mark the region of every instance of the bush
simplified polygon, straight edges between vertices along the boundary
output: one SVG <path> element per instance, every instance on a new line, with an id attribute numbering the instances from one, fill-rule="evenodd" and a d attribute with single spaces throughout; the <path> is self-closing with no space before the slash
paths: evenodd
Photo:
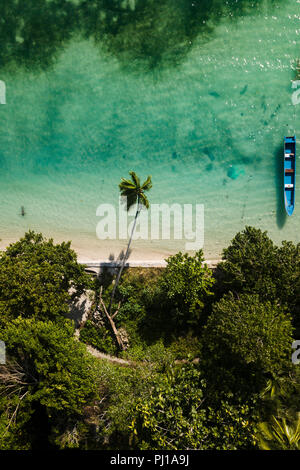
<path id="1" fill-rule="evenodd" d="M 1 411 L 0 426 L 0 442 L 2 448 L 34 448 L 38 447 L 47 448 L 53 444 L 57 436 L 65 430 L 70 424 L 75 423 L 82 417 L 84 407 L 96 397 L 97 383 L 94 361 L 86 352 L 84 346 L 73 338 L 74 328 L 66 323 L 63 329 L 55 323 L 18 318 L 0 329 L 0 337 L 6 343 L 7 363 L 1 367 L 0 375 L 1 379 L 0 386 L 1 395 L 0 406 Z"/>
<path id="2" fill-rule="evenodd" d="M 274 274 L 276 285 L 276 295 L 283 305 L 285 304 L 293 317 L 294 323 L 296 330 L 295 337 L 300 338 L 300 242 L 296 246 L 291 242 L 284 241 L 277 251 L 277 270 Z"/>
<path id="3" fill-rule="evenodd" d="M 276 281 L 274 273 L 278 264 L 276 248 L 271 239 L 267 236 L 267 232 L 263 232 L 259 229 L 251 227 L 246 227 L 245 230 L 236 234 L 229 247 L 223 250 L 223 262 L 218 265 L 222 293 L 230 291 L 240 293 L 240 292 L 255 293 L 259 294 L 262 299 L 274 300 L 276 297 Z"/>
<path id="4" fill-rule="evenodd" d="M 98 350 L 107 354 L 114 355 L 117 353 L 117 347 L 115 343 L 108 330 L 104 326 L 102 327 L 96 326 L 92 321 L 88 320 L 83 328 L 80 332 L 80 340 L 85 343 L 90 345 Z"/>
<path id="5" fill-rule="evenodd" d="M 249 421 L 249 409 L 247 405 L 232 406 L 229 402 L 224 400 L 213 409 L 209 404 L 210 396 L 206 381 L 197 367 L 187 363 L 187 365 L 173 369 L 159 378 L 152 388 L 150 397 L 146 400 L 139 400 L 136 409 L 137 415 L 130 426 L 136 437 L 138 447 L 143 450 L 184 450 L 188 449 L 209 450 L 223 450 L 248 449 L 254 447 L 253 427 Z"/>
<path id="6" fill-rule="evenodd" d="M 77 256 L 70 247 L 70 243 L 65 243 L 54 245 L 53 240 L 45 240 L 42 235 L 30 231 L 19 241 L 10 245 L 0 258 L 0 301 L 5 307 L 5 317 L 14 319 L 20 315 L 27 318 L 35 317 L 42 320 L 61 320 L 69 311 L 69 303 L 79 298 L 90 284 L 90 277 L 84 272 L 84 267 L 77 262 Z"/>
<path id="7" fill-rule="evenodd" d="M 262 301 L 268 300 L 273 302 L 278 301 L 292 313 L 296 325 L 300 324 L 300 244 L 295 245 L 291 242 L 284 241 L 280 247 L 275 246 L 272 241 L 267 235 L 267 233 L 252 227 L 246 227 L 244 231 L 238 233 L 232 241 L 229 247 L 223 250 L 223 257 L 224 261 L 218 265 L 217 276 L 219 282 L 217 288 L 219 297 L 230 291 L 238 293 L 257 293 Z"/>
<path id="8" fill-rule="evenodd" d="M 202 251 L 201 250 L 193 256 L 186 254 L 179 253 L 167 259 L 167 266 L 158 280 L 157 289 L 153 297 L 153 305 L 154 315 L 157 311 L 160 320 L 168 324 L 170 329 L 178 330 L 187 329 L 198 324 L 207 299 L 212 294 L 211 289 L 214 282 L 211 271 L 203 264 L 204 260 Z"/>
<path id="9" fill-rule="evenodd" d="M 280 306 L 267 302 L 262 303 L 257 295 L 243 294 L 237 299 L 230 293 L 213 306 L 213 310 L 203 333 L 203 356 L 215 379 L 229 387 L 236 383 L 240 391 L 244 388 L 250 393 L 251 388 L 258 390 L 262 387 L 266 378 L 271 377 L 275 378 L 287 372 L 291 367 L 292 324 L 290 315 Z M 224 374 L 228 376 L 224 381 Z"/>
<path id="10" fill-rule="evenodd" d="M 218 280 L 215 290 L 219 298 L 227 292 L 258 294 L 262 302 L 266 300 L 273 302 L 278 302 L 292 314 L 295 330 L 295 337 L 300 337 L 300 242 L 296 246 L 291 242 L 284 241 L 280 247 L 275 246 L 267 233 L 253 227 L 246 227 L 243 231 L 238 233 L 231 242 L 230 246 L 223 251 L 223 262 L 218 265 L 216 276 Z"/>

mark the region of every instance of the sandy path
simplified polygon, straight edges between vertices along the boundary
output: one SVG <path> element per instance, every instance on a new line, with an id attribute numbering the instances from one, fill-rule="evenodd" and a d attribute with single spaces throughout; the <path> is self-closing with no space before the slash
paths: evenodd
<path id="1" fill-rule="evenodd" d="M 151 365 L 154 364 L 148 361 L 141 361 L 137 362 L 137 361 L 126 360 L 113 356 L 111 356 L 107 354 L 101 352 L 89 345 L 87 345 L 87 351 L 94 357 L 98 359 L 104 360 L 121 365 L 122 366 L 135 367 L 139 365 L 148 366 L 146 365 Z M 175 360 L 174 363 L 177 364 L 182 364 L 187 363 L 190 361 L 183 359 L 179 359 L 181 360 Z M 198 364 L 199 362 L 199 358 L 195 358 L 192 362 L 194 364 Z"/>

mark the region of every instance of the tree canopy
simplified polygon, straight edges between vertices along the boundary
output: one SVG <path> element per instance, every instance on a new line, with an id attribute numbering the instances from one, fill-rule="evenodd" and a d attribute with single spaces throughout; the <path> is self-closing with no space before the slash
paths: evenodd
<path id="1" fill-rule="evenodd" d="M 53 239 L 47 240 L 40 234 L 29 231 L 25 236 L 15 243 L 10 245 L 0 257 L 0 306 L 6 317 L 15 318 L 21 315 L 22 317 L 55 320 L 60 319 L 69 312 L 69 304 L 80 297 L 85 290 L 90 284 L 90 277 L 84 272 L 84 267 L 77 262 L 77 255 L 70 247 L 70 243 L 54 244 Z"/>
<path id="2" fill-rule="evenodd" d="M 37 321 L 33 318 L 29 319 L 16 318 L 0 328 L 0 335 L 6 346 L 7 360 L 5 365 L 0 366 L 1 411 L 0 428 L 0 439 L 2 446 L 10 448 L 15 445 L 35 446 L 37 442 L 41 445 L 45 445 L 38 435 L 41 430 L 35 423 L 43 424 L 48 431 L 47 443 L 53 441 L 70 426 L 74 425 L 83 411 L 84 406 L 96 397 L 96 371 L 93 360 L 88 356 L 84 346 L 73 338 L 74 329 L 72 325 L 64 324 L 64 328 L 50 321 Z M 39 415 L 39 421 L 35 420 Z"/>
<path id="3" fill-rule="evenodd" d="M 282 307 L 267 301 L 261 302 L 257 294 L 242 294 L 237 298 L 232 294 L 228 294 L 213 306 L 212 312 L 204 329 L 202 340 L 203 357 L 208 366 L 209 374 L 219 385 L 223 382 L 223 388 L 234 390 L 239 389 L 240 393 L 250 394 L 250 390 L 258 392 L 263 386 L 269 377 L 277 378 L 288 373 L 292 366 L 291 359 L 291 346 L 293 339 L 292 334 L 293 330 L 290 316 Z"/>
<path id="4" fill-rule="evenodd" d="M 187 253 L 183 254 L 181 252 L 168 258 L 166 267 L 158 281 L 159 302 L 166 315 L 169 317 L 164 320 L 174 322 L 181 327 L 188 325 L 197 324 L 207 299 L 212 293 L 212 288 L 214 281 L 211 271 L 204 262 L 204 257 L 201 249 L 193 256 L 188 255 Z"/>
<path id="5" fill-rule="evenodd" d="M 293 315 L 294 324 L 299 330 L 300 324 L 300 243 L 296 245 L 291 242 L 284 241 L 281 246 L 277 247 L 268 236 L 267 233 L 253 227 L 246 227 L 243 231 L 236 234 L 228 248 L 223 250 L 223 261 L 218 266 L 218 279 L 217 292 L 219 296 L 230 291 L 237 293 L 256 293 L 262 301 L 267 300 L 274 302 L 280 302 L 281 306 L 286 306 L 289 312 Z"/>
<path id="6" fill-rule="evenodd" d="M 117 349 L 105 315 L 97 308 L 99 292 L 110 299 L 112 276 L 102 276 L 92 283 L 68 243 L 56 244 L 31 231 L 18 242 L 11 245 L 0 257 L 0 338 L 6 345 L 6 363 L 0 366 L 0 449 L 53 449 L 74 447 L 89 449 L 143 449 L 164 450 L 209 449 L 298 448 L 300 440 L 298 429 L 300 368 L 291 359 L 295 320 L 299 306 L 299 246 L 287 241 L 277 248 L 264 232 L 247 226 L 224 251 L 224 259 L 215 274 L 205 266 L 202 250 L 192 255 L 179 253 L 168 258 L 166 268 L 153 270 L 131 269 L 125 271 L 116 296 L 121 305 L 115 320 L 118 330 L 126 342 L 126 348 L 121 352 Z M 94 290 L 94 304 L 86 322 L 81 324 L 75 335 L 75 325 L 66 318 L 70 305 L 88 287 Z M 103 360 L 103 352 L 119 356 Z M 81 342 L 98 349 L 101 353 L 85 346 Z"/>
<path id="7" fill-rule="evenodd" d="M 180 368 L 169 370 L 155 385 L 147 401 L 141 400 L 137 405 L 137 416 L 130 426 L 139 440 L 139 448 L 144 449 L 165 450 L 163 449 L 178 450 L 192 449 L 205 450 L 211 449 L 218 450 L 248 449 L 253 447 L 255 442 L 253 427 L 248 424 L 249 410 L 248 405 L 232 406 L 228 400 L 224 400 L 213 408 L 209 397 L 210 393 L 205 379 L 197 367 L 191 364 L 187 364 Z"/>

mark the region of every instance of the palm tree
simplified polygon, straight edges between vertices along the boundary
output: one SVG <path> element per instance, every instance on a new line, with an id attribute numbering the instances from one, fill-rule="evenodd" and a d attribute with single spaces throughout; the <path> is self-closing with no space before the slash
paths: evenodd
<path id="1" fill-rule="evenodd" d="M 261 394 L 261 398 L 271 400 L 269 404 L 274 403 L 273 413 L 267 421 L 259 423 L 256 435 L 259 446 L 262 450 L 300 450 L 300 414 L 297 401 L 291 400 L 291 390 L 298 390 L 299 384 L 296 378 L 291 382 L 282 377 L 277 379 L 270 379 Z"/>
<path id="2" fill-rule="evenodd" d="M 294 415 L 287 420 L 285 417 L 279 418 L 273 415 L 268 422 L 259 423 L 258 427 L 259 427 L 258 441 L 259 445 L 262 450 L 300 450 L 300 413 L 295 411 Z"/>
<path id="3" fill-rule="evenodd" d="M 127 207 L 127 211 L 136 203 L 136 212 L 131 232 L 130 238 L 128 242 L 127 249 L 118 273 L 113 289 L 110 301 L 109 308 L 109 313 L 110 313 L 116 290 L 118 286 L 121 276 L 124 267 L 129 255 L 130 246 L 131 244 L 138 217 L 143 207 L 149 210 L 149 202 L 145 192 L 150 190 L 152 186 L 151 176 L 148 176 L 145 182 L 141 186 L 140 179 L 134 171 L 129 172 L 131 179 L 122 178 L 119 187 L 121 196 L 126 197 Z"/>

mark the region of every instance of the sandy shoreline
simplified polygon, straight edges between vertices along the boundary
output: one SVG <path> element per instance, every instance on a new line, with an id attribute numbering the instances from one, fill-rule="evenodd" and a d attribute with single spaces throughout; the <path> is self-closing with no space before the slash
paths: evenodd
<path id="1" fill-rule="evenodd" d="M 45 238 L 53 238 L 55 243 L 60 243 L 65 242 L 71 239 L 71 248 L 76 252 L 79 262 L 93 268 L 108 266 L 113 267 L 119 265 L 120 261 L 126 252 L 127 244 L 125 240 L 100 240 L 85 234 L 81 234 L 77 233 L 70 237 L 70 233 L 55 233 L 57 234 L 44 233 Z M 185 252 L 184 243 L 172 240 L 169 241 L 147 242 L 139 240 L 134 240 L 127 264 L 130 267 L 162 267 L 166 266 L 166 259 L 180 251 Z M 8 234 L 0 236 L 0 250 L 4 251 L 9 245 L 19 240 L 24 234 L 20 233 L 13 237 Z M 221 257 L 216 246 L 216 250 L 209 250 L 205 253 L 206 257 L 205 262 L 208 266 L 213 267 L 220 261 Z"/>
<path id="2" fill-rule="evenodd" d="M 82 240 L 74 240 L 71 245 L 72 249 L 76 252 L 78 258 L 78 262 L 85 265 L 91 270 L 97 272 L 104 267 L 114 268 L 120 265 L 120 260 L 124 254 L 126 249 L 126 244 L 120 242 L 102 241 L 101 246 L 88 240 L 85 244 Z M 130 256 L 125 265 L 131 267 L 156 268 L 162 268 L 166 266 L 166 259 L 170 256 L 180 251 L 181 247 L 171 246 L 169 250 L 165 247 L 157 247 L 157 249 L 149 249 L 149 246 L 139 246 L 141 244 L 136 244 L 137 246 L 133 246 Z M 2 238 L 0 242 L 0 251 L 4 251 L 10 244 L 15 242 L 20 238 L 12 239 L 13 238 L 5 239 Z M 209 268 L 214 268 L 220 261 L 220 257 L 216 256 L 210 259 L 204 259 Z M 57 243 L 68 240 L 68 237 L 55 237 L 54 240 Z"/>
<path id="3" fill-rule="evenodd" d="M 167 264 L 165 260 L 157 261 L 159 260 L 133 260 L 129 259 L 126 263 L 126 267 L 135 268 L 139 267 L 146 268 L 164 268 Z M 97 262 L 87 261 L 83 260 L 79 260 L 80 264 L 86 265 L 89 270 L 93 270 L 97 271 L 105 267 L 114 268 L 120 266 L 120 262 L 111 261 L 107 260 L 100 260 Z M 221 260 L 205 260 L 205 264 L 212 269 L 216 267 Z"/>

